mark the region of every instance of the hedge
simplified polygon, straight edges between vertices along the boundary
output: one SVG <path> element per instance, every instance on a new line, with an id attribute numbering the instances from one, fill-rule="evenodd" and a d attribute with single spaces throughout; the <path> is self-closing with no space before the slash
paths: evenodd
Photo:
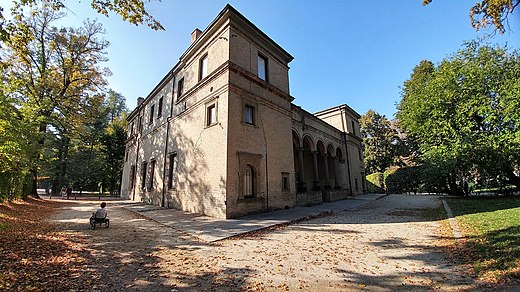
<path id="1" fill-rule="evenodd" d="M 370 193 L 384 193 L 385 191 L 384 177 L 383 173 L 377 172 L 366 176 L 367 186 L 367 191 Z"/>

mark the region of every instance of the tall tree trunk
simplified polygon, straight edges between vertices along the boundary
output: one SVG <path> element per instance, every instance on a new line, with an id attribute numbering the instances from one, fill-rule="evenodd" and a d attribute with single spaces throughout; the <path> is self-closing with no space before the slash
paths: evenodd
<path id="1" fill-rule="evenodd" d="M 54 172 L 53 183 L 52 181 L 53 187 L 53 195 L 57 195 L 61 190 L 61 188 L 63 185 L 63 180 L 61 176 L 60 175 L 60 163 L 62 159 L 63 155 L 63 145 L 60 139 L 60 144 L 59 142 L 57 157 L 58 163 L 55 168 Z"/>
<path id="2" fill-rule="evenodd" d="M 35 162 L 31 170 L 32 176 L 32 178 L 31 195 L 36 198 L 40 198 L 37 191 L 38 179 L 38 166 L 40 165 L 42 148 L 43 148 L 45 139 L 45 135 L 47 127 L 47 123 L 41 122 L 39 128 L 39 133 L 42 135 L 38 142 L 38 148 L 36 149 L 35 158 L 34 156 Z"/>
<path id="3" fill-rule="evenodd" d="M 60 169 L 59 176 L 60 177 L 62 182 L 63 182 L 65 178 L 67 173 L 68 159 L 69 148 L 70 142 L 70 138 L 69 138 L 65 136 L 64 135 L 62 145 L 62 149 L 63 153 L 62 154 L 62 158 L 59 164 Z"/>
<path id="4" fill-rule="evenodd" d="M 31 195 L 36 198 L 39 198 L 39 196 L 37 192 L 37 188 L 38 178 L 37 180 L 38 172 L 36 165 L 35 167 L 30 170 L 30 171 L 32 175 L 31 191 Z M 22 199 L 26 199 L 27 198 L 26 194 L 24 194 Z"/>
<path id="5" fill-rule="evenodd" d="M 453 172 L 449 174 L 448 179 L 448 183 L 449 191 L 450 195 L 459 196 L 464 196 L 464 193 L 462 188 L 457 184 L 457 179 L 456 174 L 457 173 Z"/>

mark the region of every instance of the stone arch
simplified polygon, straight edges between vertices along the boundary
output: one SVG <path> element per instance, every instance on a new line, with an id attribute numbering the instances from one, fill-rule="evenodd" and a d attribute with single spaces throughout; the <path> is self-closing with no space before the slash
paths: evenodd
<path id="1" fill-rule="evenodd" d="M 338 176 L 336 156 L 335 154 L 334 147 L 330 142 L 327 146 L 327 154 L 325 158 L 327 160 L 328 174 L 328 182 L 327 180 L 328 185 L 332 188 L 337 189 L 339 185 L 338 182 Z"/>
<path id="2" fill-rule="evenodd" d="M 316 157 L 317 167 L 317 181 L 319 182 L 318 186 L 321 188 L 325 187 L 326 189 L 329 184 L 328 183 L 329 178 L 328 177 L 328 173 L 327 155 L 325 145 L 322 140 L 318 140 L 316 146 L 317 152 L 316 150 L 317 159 Z"/>
<path id="3" fill-rule="evenodd" d="M 344 163 L 343 151 L 342 151 L 340 147 L 337 147 L 336 150 L 336 157 L 340 163 Z"/>
<path id="4" fill-rule="evenodd" d="M 308 146 L 309 151 L 315 151 L 315 145 L 314 140 L 309 134 L 305 134 L 302 139 L 302 146 L 303 148 L 307 148 Z"/>
<path id="5" fill-rule="evenodd" d="M 317 182 L 316 175 L 317 175 L 316 171 L 315 162 L 316 162 L 315 157 L 315 153 L 316 145 L 312 136 L 308 134 L 304 134 L 302 141 L 302 148 L 301 146 L 302 156 L 302 170 L 303 176 L 302 174 L 301 179 L 302 183 L 306 186 L 305 191 L 311 188 L 316 190 L 316 180 Z"/>
<path id="6" fill-rule="evenodd" d="M 325 147 L 323 141 L 319 139 L 316 144 L 316 150 L 320 155 L 324 155 L 326 154 L 325 149 Z"/>
<path id="7" fill-rule="evenodd" d="M 331 157 L 334 157 L 335 155 L 334 147 L 330 142 L 327 146 L 327 155 Z"/>
<path id="8" fill-rule="evenodd" d="M 297 192 L 302 193 L 306 191 L 305 184 L 305 180 L 303 148 L 302 141 L 298 132 L 294 129 L 292 129 L 293 153 L 293 164 L 295 176 L 296 188 Z"/>
<path id="9" fill-rule="evenodd" d="M 347 187 L 347 173 L 346 168 L 345 157 L 343 153 L 343 150 L 339 147 L 337 147 L 335 153 L 336 153 L 335 158 L 336 181 L 336 188 L 346 189 Z"/>
<path id="10" fill-rule="evenodd" d="M 298 130 L 292 129 L 292 133 L 293 145 L 297 147 L 301 147 L 301 141 L 299 133 L 296 131 Z"/>

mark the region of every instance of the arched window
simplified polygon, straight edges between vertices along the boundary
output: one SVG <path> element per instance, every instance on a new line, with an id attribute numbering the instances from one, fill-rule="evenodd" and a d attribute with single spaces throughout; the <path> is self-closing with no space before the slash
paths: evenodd
<path id="1" fill-rule="evenodd" d="M 255 187 L 256 189 L 255 182 L 255 173 L 254 169 L 251 165 L 247 164 L 245 167 L 244 175 L 243 179 L 244 179 L 243 185 L 244 189 L 243 193 L 245 198 L 250 198 L 255 197 Z"/>

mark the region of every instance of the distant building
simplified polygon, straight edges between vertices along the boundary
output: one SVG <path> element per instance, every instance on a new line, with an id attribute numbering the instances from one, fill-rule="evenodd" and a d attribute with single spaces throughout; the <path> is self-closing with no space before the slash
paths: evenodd
<path id="1" fill-rule="evenodd" d="M 128 116 L 129 136 L 126 142 L 126 154 L 122 182 L 122 195 L 134 200 L 221 218 L 234 218 L 248 214 L 342 199 L 365 192 L 364 169 L 360 133 L 357 113 L 346 104 L 312 114 L 293 104 L 293 98 L 289 93 L 288 65 L 294 58 L 231 6 L 227 5 L 204 31 L 196 29 L 191 36 L 192 42 L 179 61 L 145 99 L 139 98 L 137 108 Z"/>

